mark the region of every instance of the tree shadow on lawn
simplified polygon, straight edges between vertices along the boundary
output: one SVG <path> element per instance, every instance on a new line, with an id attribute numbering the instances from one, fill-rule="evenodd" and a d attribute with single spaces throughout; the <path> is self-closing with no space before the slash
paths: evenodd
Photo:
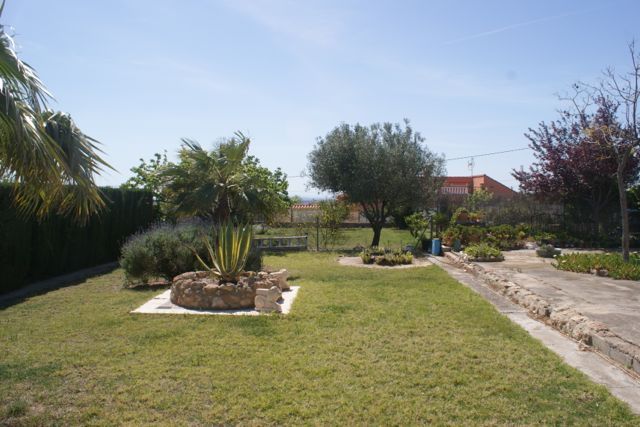
<path id="1" fill-rule="evenodd" d="M 23 287 L 0 295 L 0 310 L 19 304 L 33 297 L 43 295 L 56 290 L 82 284 L 88 280 L 95 277 L 110 273 L 120 267 L 116 263 L 110 263 L 104 265 L 93 267 L 31 283 Z"/>
<path id="2" fill-rule="evenodd" d="M 152 292 L 169 289 L 171 286 L 171 281 L 161 283 L 145 284 L 140 284 L 133 286 L 127 287 L 122 288 L 127 291 L 144 292 Z"/>

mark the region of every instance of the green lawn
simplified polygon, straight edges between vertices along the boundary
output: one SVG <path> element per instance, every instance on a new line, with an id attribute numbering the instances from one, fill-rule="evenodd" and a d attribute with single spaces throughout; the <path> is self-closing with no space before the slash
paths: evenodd
<path id="1" fill-rule="evenodd" d="M 343 234 L 343 239 L 332 249 L 341 250 L 350 250 L 357 246 L 369 246 L 372 240 L 373 232 L 371 228 L 345 228 Z M 384 228 L 381 234 L 380 245 L 392 248 L 399 248 L 413 242 L 413 238 L 408 230 L 401 230 L 393 228 Z M 311 249 L 316 249 L 316 230 L 314 225 L 303 229 L 303 227 L 297 228 L 270 228 L 267 233 L 257 235 L 256 238 L 261 236 L 268 237 L 298 235 L 308 233 L 309 238 L 308 243 Z"/>
<path id="2" fill-rule="evenodd" d="M 435 267 L 387 271 L 338 266 L 335 253 L 302 253 L 265 258 L 272 267 L 288 267 L 296 284 L 302 287 L 291 314 L 255 317 L 140 315 L 128 313 L 159 291 L 122 289 L 122 273 L 118 271 L 31 299 L 0 311 L 0 423 L 28 425 L 127 424 L 213 425 L 222 424 L 406 425 L 428 423 L 459 425 L 477 424 L 634 425 L 640 423 L 620 401 L 573 369 L 492 308 L 488 303 Z"/>

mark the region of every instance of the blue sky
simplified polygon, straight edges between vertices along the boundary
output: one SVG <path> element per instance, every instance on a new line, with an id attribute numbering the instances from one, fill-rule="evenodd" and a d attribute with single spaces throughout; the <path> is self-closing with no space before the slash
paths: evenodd
<path id="1" fill-rule="evenodd" d="M 173 158 L 182 137 L 193 138 L 208 146 L 239 129 L 252 138 L 251 152 L 270 168 L 280 167 L 291 176 L 299 175 L 316 140 L 340 123 L 398 122 L 407 117 L 426 139 L 427 147 L 449 158 L 526 147 L 525 130 L 541 121 L 553 119 L 560 104 L 556 96 L 577 80 L 595 81 L 605 66 L 625 67 L 628 62 L 626 43 L 639 35 L 640 2 L 634 0 L 582 1 L 302 1 L 112 0 L 106 3 L 82 0 L 7 0 L 3 24 L 13 27 L 21 57 L 32 65 L 57 99 L 52 107 L 71 113 L 83 131 L 101 141 L 108 161 L 119 171 L 99 177 L 99 184 L 116 186 L 125 181 L 138 161 L 166 149 Z M 510 175 L 511 168 L 527 167 L 534 159 L 529 151 L 475 158 L 474 174 L 485 173 L 511 186 L 517 185 Z M 290 193 L 312 197 L 314 190 L 307 190 L 304 178 L 290 178 Z M 466 159 L 446 163 L 449 175 L 469 175 Z"/>

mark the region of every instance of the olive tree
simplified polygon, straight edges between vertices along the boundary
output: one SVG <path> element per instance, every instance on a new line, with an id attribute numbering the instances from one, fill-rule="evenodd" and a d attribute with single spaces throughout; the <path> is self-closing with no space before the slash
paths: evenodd
<path id="1" fill-rule="evenodd" d="M 430 152 L 427 147 L 423 145 L 424 139 L 418 132 L 414 132 L 408 121 L 404 120 L 404 125 L 388 123 L 381 124 L 377 123 L 369 126 L 341 124 L 328 133 L 324 138 L 320 138 L 309 156 L 309 175 L 313 186 L 324 191 L 345 194 L 351 202 L 359 205 L 363 214 L 369 222 L 374 233 L 371 245 L 378 246 L 382 229 L 391 213 L 400 207 L 408 206 L 419 209 L 429 205 L 435 198 L 444 174 L 444 162 L 443 158 Z"/>

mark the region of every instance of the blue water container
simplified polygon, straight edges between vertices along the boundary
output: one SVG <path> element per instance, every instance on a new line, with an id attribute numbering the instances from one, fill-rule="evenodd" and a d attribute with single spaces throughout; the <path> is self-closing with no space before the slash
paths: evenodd
<path id="1" fill-rule="evenodd" d="M 432 255 L 441 255 L 441 240 L 438 238 L 433 238 L 432 241 L 431 251 Z"/>

